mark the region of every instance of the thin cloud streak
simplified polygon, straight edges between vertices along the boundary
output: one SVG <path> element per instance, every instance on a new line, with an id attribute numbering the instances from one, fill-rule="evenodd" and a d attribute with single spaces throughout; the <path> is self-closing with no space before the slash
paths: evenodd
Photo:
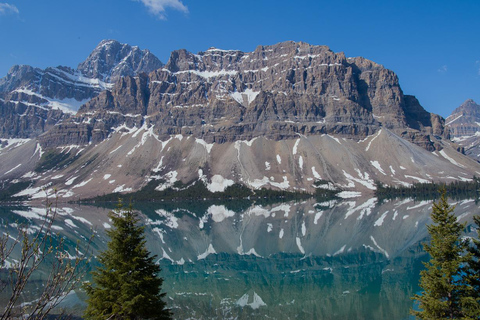
<path id="1" fill-rule="evenodd" d="M 7 3 L 0 3 L 0 15 L 5 15 L 9 13 L 14 13 L 19 14 L 19 12 L 18 8 L 14 5 Z"/>
<path id="2" fill-rule="evenodd" d="M 143 3 L 148 9 L 151 13 L 155 15 L 160 19 L 165 20 L 166 18 L 166 8 L 171 8 L 188 14 L 188 8 L 179 0 L 134 0 L 134 1 Z"/>
<path id="3" fill-rule="evenodd" d="M 444 65 L 436 71 L 440 72 L 438 73 L 445 73 L 449 70 L 448 69 L 447 65 Z"/>

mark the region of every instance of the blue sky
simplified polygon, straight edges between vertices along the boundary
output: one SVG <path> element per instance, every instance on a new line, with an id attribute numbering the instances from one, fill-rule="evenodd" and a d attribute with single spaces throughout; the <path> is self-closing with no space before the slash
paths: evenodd
<path id="1" fill-rule="evenodd" d="M 343 51 L 348 56 L 362 56 L 381 64 L 397 73 L 404 93 L 415 95 L 426 110 L 446 117 L 465 100 L 470 98 L 480 102 L 480 0 L 414 0 L 381 1 L 375 0 L 297 1 L 277 0 L 236 1 L 160 0 L 0 0 L 0 77 L 5 76 L 11 66 L 17 64 L 26 64 L 41 68 L 60 65 L 75 67 L 82 62 L 102 39 L 113 39 L 148 49 L 166 63 L 171 51 L 183 48 L 195 53 L 212 47 L 253 51 L 257 45 L 267 45 L 289 40 L 302 41 L 317 45 L 326 45 L 336 52 Z"/>

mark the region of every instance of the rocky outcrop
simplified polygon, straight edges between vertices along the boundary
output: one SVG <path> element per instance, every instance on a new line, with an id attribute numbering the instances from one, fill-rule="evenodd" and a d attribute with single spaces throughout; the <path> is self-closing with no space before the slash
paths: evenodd
<path id="1" fill-rule="evenodd" d="M 425 111 L 414 97 L 404 95 L 394 72 L 364 58 L 346 58 L 343 53 L 335 53 L 325 46 L 315 46 L 304 43 L 286 42 L 270 46 L 260 46 L 253 52 L 230 51 L 212 48 L 196 55 L 184 50 L 174 51 L 165 67 L 139 77 L 125 77 L 119 80 L 112 89 L 104 92 L 84 105 L 72 122 L 88 122 L 91 133 L 98 129 L 106 137 L 118 127 L 145 124 L 153 129 L 163 140 L 174 134 L 192 135 L 206 141 L 220 143 L 251 139 L 260 136 L 276 140 L 295 138 L 298 134 L 307 135 L 333 134 L 356 139 L 362 139 L 384 127 L 430 151 L 441 148 L 437 140 L 448 136 L 441 118 Z M 41 138 L 44 144 L 51 138 L 47 135 Z M 112 127 L 105 126 L 105 119 Z"/>
<path id="2" fill-rule="evenodd" d="M 480 105 L 471 99 L 467 99 L 463 104 L 453 111 L 451 115 L 446 119 L 446 123 L 451 132 L 451 138 L 458 144 L 465 154 L 478 161 L 480 161 L 480 139 L 477 138 L 480 134 Z"/>
<path id="3" fill-rule="evenodd" d="M 141 50 L 137 47 L 121 44 L 113 40 L 108 40 L 100 43 L 87 60 L 80 64 L 77 70 L 67 67 L 51 67 L 44 70 L 27 66 L 13 66 L 5 77 L 0 80 L 0 138 L 32 138 L 48 130 L 55 124 L 76 113 L 80 106 L 107 89 L 113 87 L 111 82 L 124 76 L 132 76 L 142 72 L 149 72 L 162 66 L 161 62 L 147 50 Z"/>
<path id="4" fill-rule="evenodd" d="M 39 135 L 51 128 L 57 123 L 67 118 L 66 114 L 59 110 L 38 108 L 32 104 L 20 103 L 16 103 L 8 101 L 0 101 L 0 137 L 5 138 L 31 138 Z"/>

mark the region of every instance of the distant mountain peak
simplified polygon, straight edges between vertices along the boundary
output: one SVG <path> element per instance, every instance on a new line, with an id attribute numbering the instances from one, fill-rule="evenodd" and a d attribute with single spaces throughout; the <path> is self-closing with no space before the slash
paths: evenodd
<path id="1" fill-rule="evenodd" d="M 461 119 L 462 122 L 469 121 L 474 121 L 472 122 L 480 121 L 480 105 L 479 105 L 472 99 L 467 99 L 466 101 L 462 103 L 459 107 L 455 109 L 449 117 L 447 117 L 447 122 L 451 124 L 455 121 L 459 120 L 460 118 L 459 119 L 460 114 L 466 115 L 470 115 L 473 117 L 470 119 Z"/>
<path id="2" fill-rule="evenodd" d="M 480 142 L 478 138 L 480 131 L 480 105 L 476 103 L 473 99 L 468 99 L 453 111 L 451 115 L 446 118 L 446 124 L 450 129 L 453 140 L 465 150 L 465 154 L 478 161 L 480 160 Z"/>
<path id="3" fill-rule="evenodd" d="M 133 76 L 142 72 L 149 72 L 163 66 L 160 60 L 148 50 L 142 50 L 137 46 L 132 46 L 127 44 L 123 44 L 115 40 L 110 39 L 106 40 L 102 40 L 92 52 L 86 60 L 78 65 L 78 70 L 85 76 L 98 79 L 107 82 L 114 82 L 121 77 L 126 76 Z"/>
<path id="4" fill-rule="evenodd" d="M 120 45 L 122 44 L 118 41 L 114 39 L 105 39 L 103 40 L 98 44 L 97 48 L 100 47 L 110 45 L 114 44 L 112 45 Z"/>
<path id="5" fill-rule="evenodd" d="M 476 108 L 480 107 L 480 105 L 479 105 L 472 99 L 468 99 L 459 107 L 462 108 Z"/>
<path id="6" fill-rule="evenodd" d="M 141 73 L 148 73 L 161 67 L 163 63 L 149 51 L 139 49 L 139 47 L 121 43 L 115 40 L 108 39 L 101 41 L 84 62 L 80 63 L 77 70 L 66 66 L 50 67 L 43 70 L 26 65 L 17 65 L 12 67 L 6 76 L 0 79 L 0 114 L 5 116 L 0 118 L 0 138 L 31 138 L 43 133 L 56 123 L 76 113 L 80 106 L 104 90 L 112 87 L 114 82 L 123 76 L 135 76 Z"/>

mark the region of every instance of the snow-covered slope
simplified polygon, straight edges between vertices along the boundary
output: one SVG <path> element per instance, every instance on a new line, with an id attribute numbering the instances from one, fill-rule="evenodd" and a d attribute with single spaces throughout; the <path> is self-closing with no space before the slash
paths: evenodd
<path id="1" fill-rule="evenodd" d="M 193 136 L 173 135 L 163 142 L 154 132 L 154 127 L 144 127 L 138 128 L 118 127 L 110 137 L 95 145 L 84 146 L 76 145 L 58 147 L 53 150 L 59 154 L 58 159 L 70 159 L 40 172 L 32 172 L 32 165 L 18 165 L 18 157 L 40 160 L 40 145 L 26 144 L 11 150 L 7 149 L 0 152 L 0 175 L 3 179 L 28 178 L 36 182 L 32 187 L 21 194 L 40 198 L 45 196 L 44 188 L 52 195 L 55 187 L 64 200 L 95 196 L 113 192 L 125 192 L 138 190 L 152 179 L 163 181 L 157 189 L 162 190 L 179 181 L 185 183 L 200 180 L 213 192 L 221 191 L 234 183 L 242 183 L 253 189 L 265 188 L 314 192 L 316 182 L 322 180 L 331 182 L 321 187 L 342 189 L 344 197 L 359 196 L 358 192 L 371 193 L 375 190 L 375 181 L 396 185 L 408 185 L 415 182 L 444 181 L 467 181 L 475 175 L 480 175 L 480 164 L 463 155 L 445 143 L 443 150 L 431 152 L 403 139 L 388 129 L 383 129 L 363 140 L 357 140 L 327 135 L 304 136 L 299 134 L 296 139 L 272 140 L 261 136 L 247 141 L 240 140 L 223 143 L 209 143 Z"/>

